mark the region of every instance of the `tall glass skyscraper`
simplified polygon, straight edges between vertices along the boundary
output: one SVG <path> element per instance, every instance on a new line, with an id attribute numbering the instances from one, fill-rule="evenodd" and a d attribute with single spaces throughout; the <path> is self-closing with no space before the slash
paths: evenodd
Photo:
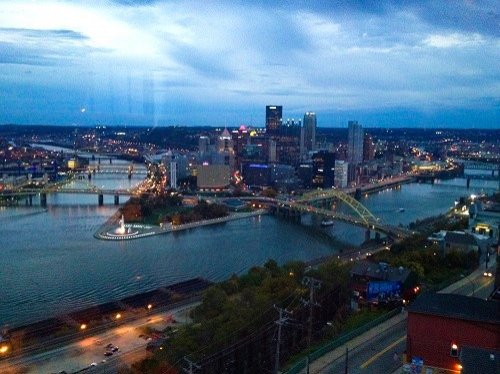
<path id="1" fill-rule="evenodd" d="M 303 124 L 304 132 L 304 151 L 311 151 L 315 150 L 316 146 L 316 127 L 317 123 L 316 116 L 314 112 L 306 112 L 304 116 Z"/>
<path id="2" fill-rule="evenodd" d="M 348 162 L 354 166 L 362 162 L 363 158 L 363 145 L 364 135 L 362 127 L 357 121 L 349 121 L 348 124 Z"/>
<path id="3" fill-rule="evenodd" d="M 272 136 L 279 135 L 282 122 L 282 106 L 266 106 L 266 134 Z"/>

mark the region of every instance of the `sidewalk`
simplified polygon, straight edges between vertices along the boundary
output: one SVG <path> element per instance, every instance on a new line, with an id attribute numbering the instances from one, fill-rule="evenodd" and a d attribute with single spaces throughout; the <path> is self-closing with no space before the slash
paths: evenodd
<path id="1" fill-rule="evenodd" d="M 328 365 L 344 356 L 346 347 L 352 350 L 367 341 L 375 337 L 394 325 L 403 321 L 408 317 L 406 311 L 393 317 L 353 339 L 341 346 L 335 349 L 316 360 L 310 363 L 310 373 L 321 373 Z M 472 280 L 482 275 L 484 271 L 484 266 L 480 266 L 479 268 L 466 277 L 439 291 L 441 293 L 452 293 L 465 285 L 472 282 Z M 493 269 L 496 265 L 496 259 L 493 255 L 488 266 Z M 392 374 L 399 374 L 402 370 L 402 365 L 391 373 Z M 305 374 L 305 369 L 300 372 Z"/>
<path id="2" fill-rule="evenodd" d="M 478 277 L 482 275 L 485 270 L 484 265 L 485 264 L 481 264 L 478 269 L 473 272 L 472 273 L 438 292 L 439 293 L 452 293 L 463 286 L 471 283 L 473 279 Z M 496 256 L 491 256 L 489 264 L 489 268 L 496 268 Z"/>
<path id="3" fill-rule="evenodd" d="M 407 316 L 407 312 L 403 312 L 386 321 L 360 335 L 339 347 L 310 363 L 310 373 L 318 373 L 320 372 L 334 361 L 344 356 L 347 347 L 351 350 L 366 342 L 368 340 L 375 338 L 375 337 L 391 327 L 405 320 Z"/>

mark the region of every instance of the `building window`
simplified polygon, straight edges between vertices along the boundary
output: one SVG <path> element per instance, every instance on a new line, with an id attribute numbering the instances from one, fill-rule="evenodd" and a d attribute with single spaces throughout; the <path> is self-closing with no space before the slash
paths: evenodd
<path id="1" fill-rule="evenodd" d="M 458 357 L 458 347 L 457 345 L 453 343 L 451 346 L 450 352 L 450 356 L 453 357 Z"/>

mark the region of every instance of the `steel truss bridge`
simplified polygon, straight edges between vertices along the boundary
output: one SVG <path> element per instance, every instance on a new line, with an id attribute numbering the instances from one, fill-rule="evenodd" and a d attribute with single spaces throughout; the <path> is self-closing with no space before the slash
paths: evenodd
<path id="1" fill-rule="evenodd" d="M 342 221 L 371 230 L 383 233 L 389 236 L 399 238 L 410 236 L 416 233 L 403 227 L 389 225 L 381 222 L 365 207 L 358 201 L 351 196 L 337 189 L 328 189 L 326 190 L 317 190 L 304 194 L 300 198 L 293 200 L 276 200 L 277 209 L 281 208 L 301 212 L 320 215 L 326 218 Z M 346 214 L 330 209 L 329 207 L 333 201 L 339 201 L 347 205 L 353 213 L 353 215 Z"/>

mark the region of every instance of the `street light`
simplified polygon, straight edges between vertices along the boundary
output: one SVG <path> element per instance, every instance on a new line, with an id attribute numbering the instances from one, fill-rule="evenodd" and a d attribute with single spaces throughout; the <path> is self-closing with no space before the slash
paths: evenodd
<path id="1" fill-rule="evenodd" d="M 4 345 L 0 347 L 0 353 L 2 354 L 6 354 L 8 352 L 9 348 L 7 345 Z"/>
<path id="2" fill-rule="evenodd" d="M 85 330 L 87 327 L 87 325 L 83 323 L 82 325 L 81 323 L 80 330 Z"/>

